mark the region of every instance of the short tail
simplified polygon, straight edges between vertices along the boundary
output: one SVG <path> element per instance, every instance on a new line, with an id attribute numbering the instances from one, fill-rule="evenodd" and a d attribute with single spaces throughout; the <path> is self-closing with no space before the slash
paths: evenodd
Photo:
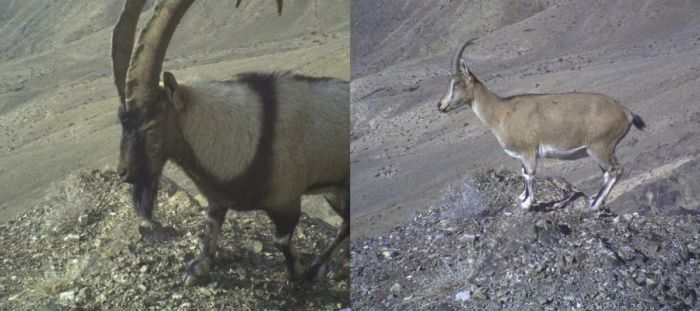
<path id="1" fill-rule="evenodd" d="M 632 113 L 630 113 L 632 117 L 632 123 L 636 128 L 640 130 L 644 130 L 646 127 L 646 125 L 643 120 L 639 116 Z"/>

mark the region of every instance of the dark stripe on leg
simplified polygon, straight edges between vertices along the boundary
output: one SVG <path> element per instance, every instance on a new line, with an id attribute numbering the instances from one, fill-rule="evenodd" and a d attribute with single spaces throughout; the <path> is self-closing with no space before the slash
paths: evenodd
<path id="1" fill-rule="evenodd" d="M 292 281 L 297 280 L 300 275 L 304 272 L 299 256 L 291 244 L 295 227 L 298 223 L 300 216 L 300 202 L 296 202 L 297 207 L 291 207 L 283 211 L 271 209 L 267 210 L 268 215 L 275 225 L 275 243 L 278 248 L 283 254 L 287 265 L 288 277 Z"/>

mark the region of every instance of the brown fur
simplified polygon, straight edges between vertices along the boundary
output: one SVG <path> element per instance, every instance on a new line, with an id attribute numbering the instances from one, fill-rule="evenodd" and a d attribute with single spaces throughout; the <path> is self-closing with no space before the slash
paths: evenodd
<path id="1" fill-rule="evenodd" d="M 220 232 L 227 210 L 261 209 L 266 211 L 275 225 L 276 244 L 285 257 L 290 278 L 315 278 L 324 273 L 330 253 L 349 237 L 349 83 L 331 79 L 271 74 L 242 74 L 228 85 L 210 81 L 195 86 L 179 85 L 172 74 L 164 71 L 162 87 L 158 83 L 166 49 L 179 21 L 194 0 L 163 0 L 156 3 L 152 17 L 145 25 L 134 46 L 136 24 L 145 0 L 127 0 L 113 33 L 112 56 L 115 81 L 120 100 L 119 117 L 123 130 L 121 142 L 118 172 L 124 181 L 133 184 L 132 196 L 137 213 L 150 223 L 160 176 L 165 162 L 171 160 L 183 168 L 210 202 L 202 253 L 186 270 L 186 284 L 191 285 L 207 278 L 213 264 Z M 318 185 L 324 185 L 330 196 L 329 203 L 343 217 L 344 223 L 336 239 L 305 272 L 291 244 L 291 236 L 300 216 L 301 196 L 310 191 L 318 191 Z M 280 14 L 283 0 L 276 0 Z"/>
<path id="2" fill-rule="evenodd" d="M 438 104 L 438 109 L 445 112 L 465 104 L 469 105 L 496 137 L 507 154 L 520 160 L 523 167 L 523 174 L 525 178 L 525 190 L 519 198 L 524 208 L 528 208 L 532 201 L 532 183 L 536 170 L 538 157 L 551 157 L 568 160 L 576 159 L 591 155 L 604 173 L 605 184 L 591 202 L 591 208 L 597 209 L 601 204 L 622 173 L 622 169 L 614 155 L 615 149 L 620 140 L 628 133 L 631 125 L 643 130 L 645 125 L 641 118 L 610 97 L 600 94 L 576 92 L 556 94 L 525 94 L 502 98 L 492 92 L 468 70 L 466 64 L 461 58 L 461 53 L 471 40 L 461 46 L 455 60 L 457 71 L 451 78 L 448 90 Z"/>

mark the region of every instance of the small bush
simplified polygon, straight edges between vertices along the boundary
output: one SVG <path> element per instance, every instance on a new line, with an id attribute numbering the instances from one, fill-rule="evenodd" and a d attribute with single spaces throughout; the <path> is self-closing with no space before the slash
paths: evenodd
<path id="1" fill-rule="evenodd" d="M 81 224 L 80 219 L 100 212 L 108 201 L 108 197 L 114 194 L 109 189 L 94 189 L 94 181 L 91 181 L 92 177 L 88 172 L 81 174 L 71 174 L 64 180 L 58 183 L 52 183 L 47 190 L 45 198 L 46 206 L 46 224 L 55 232 L 64 233 L 74 229 L 78 229 Z"/>
<path id="2" fill-rule="evenodd" d="M 74 260 L 63 266 L 50 262 L 48 265 L 49 269 L 45 270 L 43 277 L 35 284 L 36 293 L 40 295 L 51 296 L 67 290 L 73 287 L 74 283 L 81 275 L 83 268 L 83 262 L 78 260 Z"/>

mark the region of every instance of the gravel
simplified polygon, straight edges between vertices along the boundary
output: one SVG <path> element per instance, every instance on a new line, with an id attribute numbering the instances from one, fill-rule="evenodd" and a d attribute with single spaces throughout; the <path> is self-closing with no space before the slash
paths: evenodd
<path id="1" fill-rule="evenodd" d="M 162 225 L 150 229 L 142 227 L 132 208 L 128 187 L 120 184 L 115 172 L 94 170 L 67 180 L 71 184 L 63 188 L 80 194 L 89 204 L 73 218 L 58 217 L 61 207 L 53 200 L 37 207 L 16 220 L 0 225 L 0 290 L 3 294 L 0 303 L 1 310 L 63 310 L 76 309 L 99 310 L 211 310 L 304 309 L 335 310 L 349 305 L 349 280 L 325 281 L 306 286 L 288 284 L 283 256 L 274 246 L 272 237 L 273 227 L 266 215 L 260 212 L 231 212 L 225 223 L 220 242 L 220 249 L 210 283 L 197 287 L 183 287 L 182 276 L 188 263 L 199 253 L 206 212 L 194 198 L 167 179 L 163 179 L 154 218 Z M 321 220 L 302 216 L 295 238 L 295 244 L 308 261 L 330 242 L 337 230 Z"/>

